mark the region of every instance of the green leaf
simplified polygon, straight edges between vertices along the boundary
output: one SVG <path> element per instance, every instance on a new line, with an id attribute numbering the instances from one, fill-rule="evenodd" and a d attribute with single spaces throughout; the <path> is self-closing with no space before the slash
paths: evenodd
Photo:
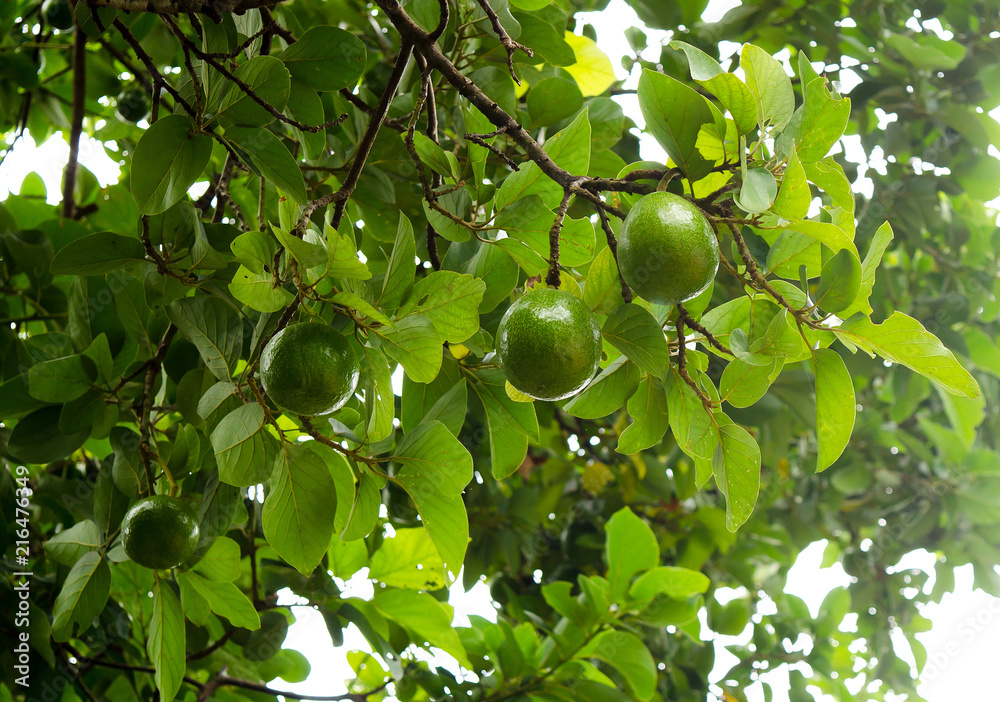
<path id="1" fill-rule="evenodd" d="M 376 579 L 391 587 L 395 587 L 419 590 L 437 590 L 445 585 L 444 570 L 440 555 L 425 528 L 418 528 L 397 529 L 393 537 L 385 539 L 372 557 L 368 577 Z"/>
<path id="2" fill-rule="evenodd" d="M 239 66 L 233 74 L 249 87 L 254 94 L 270 105 L 279 113 L 283 111 L 288 100 L 291 88 L 289 71 L 281 61 L 272 56 L 255 56 Z M 224 124 L 245 127 L 262 127 L 272 122 L 276 117 L 250 97 L 245 89 L 232 81 L 215 116 L 221 118 Z"/>
<path id="3" fill-rule="evenodd" d="M 269 461 L 265 458 L 268 454 L 265 443 L 264 420 L 264 410 L 257 402 L 241 406 L 225 416 L 212 432 L 211 441 L 218 466 L 220 480 L 228 484 L 240 487 L 252 486 L 266 481 L 271 474 L 272 467 Z"/>
<path id="4" fill-rule="evenodd" d="M 117 426 L 111 429 L 109 436 L 110 444 L 114 452 L 114 462 L 112 468 L 112 475 L 115 486 L 124 493 L 135 498 L 146 484 L 147 479 L 139 449 L 141 441 L 139 434 L 125 427 Z"/>
<path id="5" fill-rule="evenodd" d="M 850 374 L 842 357 L 836 352 L 830 349 L 818 349 L 813 354 L 816 383 L 816 420 L 818 447 L 817 472 L 823 471 L 834 463 L 844 450 L 849 442 L 857 415 L 854 389 Z"/>
<path id="6" fill-rule="evenodd" d="M 368 417 L 367 429 L 368 439 L 372 442 L 378 442 L 388 437 L 393 433 L 394 405 L 390 366 L 384 355 L 378 350 L 366 346 L 362 348 L 365 358 L 365 401 Z"/>
<path id="7" fill-rule="evenodd" d="M 623 630 L 605 630 L 589 641 L 576 656 L 580 658 L 595 658 L 603 661 L 618 671 L 624 679 L 629 690 L 640 700 L 650 700 L 656 692 L 657 671 L 656 664 L 642 640 L 634 634 Z"/>
<path id="8" fill-rule="evenodd" d="M 842 249 L 824 265 L 816 295 L 815 304 L 827 312 L 838 313 L 852 306 L 858 295 L 862 282 L 863 274 L 862 265 L 853 254 L 846 249 Z"/>
<path id="9" fill-rule="evenodd" d="M 232 281 L 228 284 L 228 288 L 233 297 L 256 311 L 268 313 L 283 310 L 291 301 L 294 295 L 285 288 L 274 286 L 275 278 L 272 273 L 256 273 L 244 266 L 240 266 L 234 275 Z"/>
<path id="10" fill-rule="evenodd" d="M 52 636 L 57 641 L 68 641 L 73 634 L 74 624 L 79 624 L 79 635 L 89 628 L 92 621 L 104 608 L 110 592 L 111 576 L 107 563 L 100 554 L 94 551 L 89 551 L 80 556 L 67 575 L 53 606 Z"/>
<path id="11" fill-rule="evenodd" d="M 285 64 L 292 76 L 320 92 L 336 91 L 353 85 L 363 73 L 366 67 L 366 50 L 363 42 L 353 34 L 337 27 L 324 25 L 311 27 L 296 42 L 276 56 Z"/>
<path id="12" fill-rule="evenodd" d="M 653 316 L 638 304 L 623 304 L 611 313 L 605 323 L 602 330 L 604 337 L 609 343 L 652 376 L 663 378 L 670 365 L 670 354 L 662 328 Z"/>
<path id="13" fill-rule="evenodd" d="M 383 351 L 402 365 L 407 376 L 415 382 L 426 383 L 433 381 L 437 375 L 442 363 L 442 342 L 438 332 L 431 321 L 420 315 L 410 315 L 397 321 L 394 328 L 387 329 L 383 328 L 375 330 L 383 342 Z"/>
<path id="14" fill-rule="evenodd" d="M 684 600 L 693 595 L 706 592 L 710 584 L 709 578 L 700 572 L 681 567 L 669 566 L 659 566 L 648 571 L 636 579 L 629 591 L 629 595 L 636 600 L 648 599 L 662 594 L 674 599 Z"/>
<path id="15" fill-rule="evenodd" d="M 584 35 L 579 35 L 566 31 L 564 35 L 564 41 L 572 50 L 576 61 L 563 69 L 573 77 L 585 98 L 604 94 L 615 82 L 616 78 L 610 58 L 599 48 L 594 40 Z M 549 62 L 554 64 L 548 55 Z"/>
<path id="16" fill-rule="evenodd" d="M 557 165 L 573 174 L 586 174 L 589 167 L 591 152 L 591 126 L 589 120 L 589 110 L 584 109 L 571 123 L 546 141 L 544 145 L 545 152 Z M 532 194 L 539 195 L 547 207 L 554 207 L 561 199 L 562 189 L 541 172 L 535 163 L 531 162 L 508 176 L 502 183 L 496 196 L 495 206 L 498 211 L 515 202 Z"/>
<path id="17" fill-rule="evenodd" d="M 712 464 L 717 486 L 726 499 L 726 525 L 729 530 L 735 532 L 749 517 L 752 512 L 759 490 L 761 461 L 760 450 L 755 440 L 745 429 L 735 424 L 723 414 L 717 414 L 720 442 L 713 456 Z"/>
<path id="18" fill-rule="evenodd" d="M 745 174 L 738 198 L 734 196 L 734 200 L 739 207 L 750 214 L 759 214 L 770 209 L 778 193 L 778 186 L 773 174 L 766 168 L 750 168 Z"/>
<path id="19" fill-rule="evenodd" d="M 164 212 L 187 195 L 187 191 L 201 176 L 211 157 L 213 138 L 196 132 L 195 126 L 187 116 L 178 114 L 163 116 L 144 131 L 134 150 L 132 160 L 130 189 L 140 214 L 152 215 Z"/>
<path id="20" fill-rule="evenodd" d="M 805 101 L 801 115 L 801 120 L 798 125 L 794 137 L 799 158 L 804 162 L 815 162 L 823 159 L 843 134 L 847 127 L 850 115 L 851 102 L 849 98 L 834 99 L 827 88 L 825 78 L 816 78 L 808 83 L 804 97 Z"/>
<path id="21" fill-rule="evenodd" d="M 904 365 L 929 379 L 950 393 L 971 398 L 980 396 L 979 384 L 959 363 L 952 352 L 945 347 L 916 320 L 901 312 L 896 311 L 880 325 L 861 315 L 856 315 L 833 330 L 841 340 L 861 348 L 873 356 L 877 354 L 887 360 Z"/>
<path id="22" fill-rule="evenodd" d="M 584 300 L 593 312 L 600 315 L 607 315 L 624 303 L 618 267 L 610 247 L 604 247 L 595 257 L 590 267 L 584 286 Z"/>
<path id="23" fill-rule="evenodd" d="M 790 79 L 780 62 L 775 59 L 762 49 L 751 44 L 745 44 L 741 53 L 740 64 L 746 74 L 746 83 L 757 104 L 758 124 L 763 128 L 767 123 L 776 130 L 780 130 L 791 120 L 794 110 L 794 94 Z"/>
<path id="24" fill-rule="evenodd" d="M 414 280 L 414 272 L 415 246 L 413 230 L 410 221 L 400 212 L 397 231 L 392 252 L 389 258 L 387 271 L 384 278 L 379 304 L 383 309 L 394 309 L 398 307 L 407 299 L 413 286 Z"/>
<path id="25" fill-rule="evenodd" d="M 369 566 L 369 555 L 365 542 L 361 539 L 346 542 L 334 537 L 327 552 L 327 561 L 330 569 L 336 577 L 346 580 L 350 579 L 361 568 Z"/>
<path id="26" fill-rule="evenodd" d="M 517 262 L 502 249 L 495 245 L 480 246 L 475 256 L 466 265 L 463 271 L 485 282 L 485 289 L 478 309 L 479 314 L 485 314 L 495 309 L 500 302 L 507 299 L 517 284 L 519 271 Z"/>
<path id="27" fill-rule="evenodd" d="M 735 121 L 739 135 L 746 134 L 757 126 L 757 113 L 754 98 L 748 87 L 735 75 L 725 72 L 715 59 L 694 46 L 681 41 L 671 41 L 670 46 L 682 50 L 687 56 L 692 78 L 713 93 L 728 110 Z"/>
<path id="28" fill-rule="evenodd" d="M 234 626 L 252 630 L 260 629 L 260 620 L 256 610 L 248 598 L 237 586 L 230 582 L 211 582 L 192 572 L 179 572 L 178 577 L 184 580 L 198 595 L 202 597 L 214 613 L 227 619 Z"/>
<path id="29" fill-rule="evenodd" d="M 366 264 L 360 261 L 354 239 L 346 234 L 340 234 L 330 226 L 327 231 L 327 252 L 328 258 L 326 274 L 337 278 L 346 278 L 362 280 L 366 280 L 373 277 Z"/>
<path id="30" fill-rule="evenodd" d="M 648 525 L 628 508 L 624 507 L 616 512 L 608 521 L 605 527 L 606 538 L 605 551 L 605 560 L 608 566 L 608 575 L 611 597 L 616 600 L 622 597 L 629 588 L 632 576 L 655 567 L 659 564 L 660 550 L 656 537 Z"/>
<path id="31" fill-rule="evenodd" d="M 893 238 L 893 231 L 889 222 L 884 222 L 876 232 L 870 244 L 862 265 L 862 274 L 859 290 L 854 301 L 850 306 L 839 313 L 845 319 L 858 312 L 870 315 L 872 310 L 869 300 L 874 287 L 876 270 L 881 263 L 883 255 Z"/>
<path id="32" fill-rule="evenodd" d="M 443 339 L 451 343 L 459 343 L 474 335 L 479 329 L 479 307 L 486 288 L 486 283 L 467 274 L 462 274 L 451 271 L 435 271 L 420 280 L 414 285 L 408 301 L 397 311 L 397 318 L 413 315 L 420 315 L 430 320 Z"/>
<path id="33" fill-rule="evenodd" d="M 349 291 L 341 291 L 329 299 L 334 304 L 341 305 L 357 311 L 379 323 L 389 327 L 393 327 L 395 323 L 373 305 L 354 293 Z"/>
<path id="34" fill-rule="evenodd" d="M 691 387 L 680 377 L 678 372 L 672 370 L 665 382 L 667 393 L 668 413 L 669 425 L 681 449 L 692 458 L 710 460 L 714 454 L 719 442 L 718 430 L 713 416 L 709 414 L 701 400 Z"/>
<path id="35" fill-rule="evenodd" d="M 758 401 L 767 391 L 770 385 L 777 376 L 784 364 L 784 360 L 779 357 L 772 357 L 768 365 L 752 365 L 738 358 L 731 360 L 723 372 L 720 382 L 719 390 L 722 399 L 737 408 L 744 408 L 749 407 Z"/>
<path id="36" fill-rule="evenodd" d="M 851 237 L 845 231 L 835 224 L 831 223 L 812 220 L 801 220 L 789 226 L 787 230 L 803 234 L 829 247 L 835 252 L 846 249 L 852 253 L 855 257 L 859 258 L 856 247 Z"/>
<path id="37" fill-rule="evenodd" d="M 167 306 L 167 314 L 171 321 L 187 339 L 196 346 L 207 368 L 220 380 L 228 379 L 233 373 L 242 353 L 243 339 L 242 326 L 239 318 L 231 306 L 220 298 L 205 296 L 196 296 L 179 300 Z"/>
<path id="38" fill-rule="evenodd" d="M 660 381 L 652 377 L 646 377 L 640 382 L 637 392 L 628 400 L 628 412 L 634 422 L 622 431 L 616 451 L 623 454 L 632 454 L 651 447 L 661 440 L 668 427 L 668 412 L 666 395 Z"/>
<path id="39" fill-rule="evenodd" d="M 241 127 L 231 127 L 225 130 L 225 138 L 248 154 L 251 166 L 280 191 L 287 193 L 297 203 L 301 205 L 308 203 L 303 177 L 297 163 L 285 144 L 276 136 L 265 128 Z"/>
<path id="40" fill-rule="evenodd" d="M 697 147 L 698 134 L 703 124 L 715 124 L 715 115 L 707 100 L 691 88 L 669 76 L 644 69 L 640 77 L 638 88 L 638 96 L 640 107 L 647 129 L 692 182 L 701 179 L 710 172 L 715 164 L 701 156 Z"/>
<path id="41" fill-rule="evenodd" d="M 885 40 L 887 44 L 897 51 L 905 59 L 917 68 L 932 71 L 950 71 L 956 69 L 967 53 L 967 47 L 958 42 L 942 39 L 928 32 L 923 32 L 913 37 L 894 33 L 889 33 Z"/>
<path id="42" fill-rule="evenodd" d="M 41 464 L 49 463 L 65 457 L 82 446 L 90 434 L 90 428 L 73 434 L 62 434 L 59 428 L 59 418 L 61 411 L 60 406 L 48 406 L 32 412 L 20 420 L 11 432 L 7 441 L 7 452 L 10 456 L 26 463 Z M 3 385 L 11 383 L 20 384 L 25 379 L 20 376 Z"/>
<path id="43" fill-rule="evenodd" d="M 493 476 L 498 479 L 506 478 L 515 472 L 525 458 L 529 438 L 537 441 L 539 437 L 539 428 L 533 403 L 523 403 L 510 398 L 506 391 L 506 380 L 504 374 L 498 368 L 478 372 L 479 382 L 471 383 L 472 388 L 482 403 L 486 412 L 490 436 L 491 464 Z"/>
<path id="44" fill-rule="evenodd" d="M 326 264 L 327 258 L 326 250 L 319 244 L 300 239 L 284 229 L 272 225 L 271 229 L 280 243 L 303 268 L 311 268 Z M 314 232 L 307 232 L 311 236 Z"/>
<path id="45" fill-rule="evenodd" d="M 218 582 L 231 582 L 239 578 L 241 570 L 240 562 L 241 558 L 240 547 L 234 540 L 221 536 L 214 541 L 209 549 L 194 566 L 194 570 L 203 575 L 210 580 Z"/>
<path id="46" fill-rule="evenodd" d="M 777 197 L 771 207 L 772 211 L 780 217 L 789 221 L 797 221 L 803 219 L 807 214 L 812 197 L 805 171 L 794 149 L 789 158 Z"/>
<path id="47" fill-rule="evenodd" d="M 531 118 L 533 127 L 549 126 L 572 116 L 583 106 L 583 96 L 576 82 L 557 76 L 552 76 L 541 80 L 532 86 L 528 94 L 526 104 L 528 113 Z"/>
<path id="48" fill-rule="evenodd" d="M 118 235 L 111 232 L 97 232 L 71 241 L 57 251 L 49 266 L 49 272 L 58 275 L 62 274 L 83 275 L 102 275 L 145 259 L 145 250 L 142 243 L 137 239 Z"/>
<path id="49" fill-rule="evenodd" d="M 379 485 L 375 478 L 369 473 L 361 473 L 358 480 L 357 486 L 346 522 L 340 534 L 341 541 L 350 541 L 362 538 L 370 534 L 378 523 L 381 494 Z"/>
<path id="50" fill-rule="evenodd" d="M 61 403 L 76 399 L 92 388 L 96 375 L 96 369 L 92 360 L 81 354 L 42 362 L 35 365 L 28 369 L 28 392 L 35 398 L 46 402 Z"/>
<path id="51" fill-rule="evenodd" d="M 317 91 L 310 86 L 297 79 L 292 79 L 290 85 L 290 90 L 285 112 L 295 120 L 307 126 L 316 127 L 327 122 L 322 100 Z M 309 161 L 321 158 L 326 144 L 326 131 L 312 132 L 304 131 L 294 128 L 302 149 L 302 157 Z"/>
<path id="52" fill-rule="evenodd" d="M 417 131 L 413 135 L 414 147 L 422 163 L 441 175 L 448 176 L 457 179 L 461 178 L 457 159 L 453 153 L 447 152 L 438 144 L 421 132 Z M 407 135 L 401 134 L 401 138 L 405 139 Z"/>
<path id="53" fill-rule="evenodd" d="M 263 507 L 263 530 L 268 542 L 283 559 L 304 575 L 310 574 L 327 550 L 334 528 L 336 489 L 326 462 L 309 444 L 288 444 L 283 442 L 276 457 L 271 482 L 271 490 Z"/>
<path id="54" fill-rule="evenodd" d="M 498 212 L 494 224 L 507 232 L 508 236 L 523 242 L 541 257 L 549 257 L 549 233 L 555 216 L 553 210 L 536 194 L 531 194 L 517 200 Z M 589 219 L 578 219 L 566 218 L 560 233 L 560 262 L 566 266 L 571 267 L 583 265 L 593 259 L 596 242 L 594 227 Z"/>
<path id="55" fill-rule="evenodd" d="M 465 649 L 457 632 L 452 626 L 452 619 L 450 611 L 430 594 L 405 590 L 385 590 L 377 592 L 370 602 L 382 615 L 395 621 L 413 634 L 414 641 L 419 644 L 426 642 L 446 652 L 468 667 L 469 663 Z"/>
<path id="56" fill-rule="evenodd" d="M 562 409 L 574 416 L 589 419 L 595 419 L 604 417 L 620 409 L 627 399 L 633 395 L 639 386 L 641 374 L 639 367 L 622 355 L 613 361 L 595 377 L 585 389 L 566 403 Z"/>
<path id="57" fill-rule="evenodd" d="M 846 211 L 853 212 L 855 207 L 854 195 L 850 184 L 843 169 L 831 156 L 812 163 L 803 163 L 803 167 L 806 173 L 808 180 L 816 185 L 832 198 L 833 206 L 842 208 Z"/>
<path id="58" fill-rule="evenodd" d="M 99 549 L 104 543 L 100 529 L 94 521 L 87 519 L 75 524 L 71 527 L 53 536 L 44 543 L 45 552 L 58 563 L 65 565 L 73 565 L 83 554 Z"/>
<path id="59" fill-rule="evenodd" d="M 150 622 L 146 648 L 150 660 L 154 665 L 155 670 L 154 679 L 162 701 L 171 702 L 179 690 L 186 670 L 185 653 L 185 634 L 184 615 L 180 604 L 170 586 L 163 580 L 156 578 L 153 588 L 153 610 Z"/>
<path id="60" fill-rule="evenodd" d="M 457 574 L 463 562 L 468 540 L 468 524 L 466 511 L 461 495 L 466 485 L 472 480 L 473 470 L 472 458 L 467 449 L 439 421 L 430 421 L 419 425 L 404 435 L 395 451 L 395 460 L 403 466 L 393 478 L 410 496 L 417 507 L 423 523 L 434 543 L 447 569 Z"/>

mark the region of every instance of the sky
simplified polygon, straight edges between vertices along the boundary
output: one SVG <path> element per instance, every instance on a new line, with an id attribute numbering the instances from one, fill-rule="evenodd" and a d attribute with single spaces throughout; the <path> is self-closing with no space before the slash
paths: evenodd
<path id="1" fill-rule="evenodd" d="M 929 653 L 919 692 L 930 702 L 982 699 L 985 690 L 993 689 L 1000 641 L 1000 599 L 972 589 L 971 565 L 957 569 L 955 592 L 944 596 L 941 603 L 925 606 L 922 613 L 934 624 L 929 632 L 917 636 Z M 334 649 L 321 614 L 307 606 L 295 606 L 297 598 L 286 590 L 278 603 L 291 606 L 297 620 L 290 628 L 284 647 L 302 651 L 312 664 L 312 673 L 304 683 L 292 684 L 277 679 L 272 686 L 304 694 L 334 695 L 346 692 L 345 680 L 353 677 L 345 657 L 349 650 L 371 650 L 353 623 L 345 632 L 344 646 Z M 26 174 L 37 171 L 46 184 L 50 203 L 58 202 L 62 173 L 69 147 L 61 134 L 38 146 L 27 134 L 0 165 L 0 200 L 18 189 Z M 785 590 L 804 599 L 814 616 L 829 590 L 850 585 L 850 578 L 839 564 L 825 569 L 819 568 L 826 543 L 820 540 L 802 552 L 788 576 Z M 623 0 L 613 0 L 604 13 L 581 13 L 579 25 L 591 21 L 597 30 L 598 46 L 609 56 L 619 78 L 626 79 L 625 87 L 636 87 L 638 71 L 629 76 L 621 65 L 621 57 L 632 53 L 624 34 L 625 28 L 641 24 Z M 455 607 L 455 626 L 467 626 L 470 613 L 497 620 L 486 584 L 480 582 L 466 594 L 458 584 L 451 589 L 450 604 Z M 119 175 L 117 154 L 85 136 L 81 144 L 80 162 L 93 172 L 102 186 L 117 182 Z M 841 140 L 846 159 L 862 164 L 855 189 L 870 195 L 871 181 L 863 176 L 868 167 L 883 170 L 876 153 L 868 163 L 858 138 Z M 740 636 L 715 638 L 716 664 L 709 682 L 718 683 L 737 659 L 723 647 L 750 639 L 750 627 Z M 344 596 L 371 597 L 372 585 L 365 568 L 343 585 Z M 783 665 L 767 673 L 763 679 L 774 684 L 774 702 L 785 702 L 789 667 Z M 921 550 L 907 556 L 897 567 L 918 567 L 932 574 L 936 555 Z M 711 0 L 701 19 L 715 21 L 740 2 L 733 0 Z M 646 137 L 640 141 L 642 159 L 665 161 L 667 156 L 653 139 Z M 635 95 L 616 96 L 628 116 L 641 126 L 643 121 Z M 669 39 L 669 32 L 650 31 L 650 58 L 657 57 L 661 41 Z M 902 636 L 894 637 L 900 657 L 912 661 L 908 646 Z M 841 92 L 847 94 L 856 83 L 849 71 L 842 71 Z M 436 663 L 459 673 L 456 662 L 444 654 L 433 657 Z M 720 589 L 715 596 L 722 602 L 744 594 L 739 590 Z M 764 696 L 758 684 L 746 691 L 749 702 L 762 702 Z M 738 44 L 722 43 L 722 58 L 740 49 Z M 893 116 L 880 114 L 881 127 L 893 120 Z M 759 613 L 768 614 L 768 601 L 762 602 Z M 842 631 L 850 631 L 850 617 L 842 625 Z M 432 656 L 421 651 L 417 655 L 430 661 Z M 1000 107 L 991 114 L 1000 121 Z M 989 204 L 1000 208 L 1000 197 Z M 929 593 L 933 579 L 924 587 Z M 825 702 L 832 697 L 817 697 Z"/>

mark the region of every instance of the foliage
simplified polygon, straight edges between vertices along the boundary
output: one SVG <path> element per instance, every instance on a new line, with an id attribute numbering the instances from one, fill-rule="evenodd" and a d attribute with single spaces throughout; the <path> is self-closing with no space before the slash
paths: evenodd
<path id="1" fill-rule="evenodd" d="M 671 156 L 668 164 L 640 161 L 636 126 L 610 96 L 622 92 L 588 25 L 575 34 L 577 12 L 604 9 L 604 0 L 408 0 L 237 3 L 112 0 L 75 3 L 75 29 L 52 30 L 35 0 L 0 5 L 0 119 L 9 144 L 25 130 L 38 142 L 61 130 L 72 147 L 58 210 L 34 175 L 0 206 L 2 280 L 0 486 L 7 554 L 30 553 L 31 697 L 71 699 L 276 699 L 268 680 L 301 681 L 309 670 L 301 654 L 281 647 L 292 613 L 276 597 L 286 587 L 322 613 L 335 645 L 354 623 L 374 653 L 352 653 L 351 699 L 705 700 L 715 634 L 751 634 L 721 686 L 738 701 L 764 669 L 791 663 L 791 700 L 809 700 L 817 690 L 845 700 L 863 686 L 869 699 L 916 693 L 913 672 L 889 637 L 901 630 L 920 669 L 928 656 L 914 635 L 928 627 L 917 606 L 950 590 L 957 565 L 972 563 L 977 585 L 1000 596 L 1000 465 L 997 226 L 982 204 L 998 193 L 997 124 L 984 112 L 1000 104 L 997 3 L 747 2 L 714 24 L 698 21 L 706 1 L 627 0 L 649 27 L 674 30 L 669 45 L 648 48 L 642 31 L 628 32 L 645 131 Z M 545 283 L 581 296 L 601 324 L 605 348 L 600 372 L 581 394 L 560 403 L 532 402 L 510 388 L 493 355 L 497 325 L 514 298 Z M 663 307 L 633 297 L 616 270 L 616 231 L 636 199 L 659 188 L 687 197 L 705 212 L 718 234 L 723 264 L 713 286 L 684 306 Z M 256 379 L 261 350 L 279 330 L 300 320 L 328 323 L 349 338 L 363 366 L 358 394 L 332 416 L 310 419 L 277 411 Z M 173 571 L 148 571 L 127 559 L 118 532 L 127 507 L 152 492 L 176 495 L 197 510 L 201 539 L 194 557 Z M 827 539 L 826 564 L 841 563 L 854 582 L 830 593 L 816 617 L 782 585 L 801 549 Z M 447 584 L 489 581 L 500 617 L 453 629 Z M 122 180 L 105 188 L 76 159 L 83 133 L 120 155 Z M 340 582 L 364 568 L 379 584 L 370 600 L 343 594 Z M 939 554 L 933 575 L 894 566 L 918 547 Z M 886 171 L 860 168 L 836 148 L 843 136 Z M 121 119 L 139 112 L 134 90 L 151 95 L 149 122 Z M 459 663 L 448 670 L 415 651 L 431 647 Z M 14 578 L 4 580 L 4 611 L 16 611 Z M 20 691 L 5 657 L 2 695 Z M 721 40 L 742 44 L 737 57 L 718 56 Z M 736 588 L 737 598 L 720 605 L 719 588 Z M 942 39 L 926 23 L 934 18 L 953 36 Z M 836 89 L 858 75 L 848 98 Z"/>

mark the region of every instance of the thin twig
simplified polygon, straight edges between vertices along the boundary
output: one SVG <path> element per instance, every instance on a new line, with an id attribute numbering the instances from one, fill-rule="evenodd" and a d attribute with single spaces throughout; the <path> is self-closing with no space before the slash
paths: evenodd
<path id="1" fill-rule="evenodd" d="M 546 282 L 551 288 L 560 288 L 560 267 L 559 263 L 560 253 L 560 235 L 572 195 L 571 191 L 567 188 L 556 211 L 554 220 L 549 232 L 549 248 L 550 252 L 549 265 Z"/>
<path id="2" fill-rule="evenodd" d="M 608 245 L 612 253 L 618 271 L 623 299 L 625 303 L 631 302 L 633 298 L 631 290 L 621 273 L 620 267 L 618 264 L 618 243 L 606 212 L 603 208 L 597 208 L 597 210 L 602 228 L 605 232 Z"/>
<path id="3" fill-rule="evenodd" d="M 495 137 L 506 132 L 508 127 L 501 127 L 493 132 L 486 134 L 467 133 L 463 136 L 470 141 L 480 146 L 489 150 L 500 158 L 514 171 L 519 171 L 519 165 L 515 161 L 493 145 L 485 141 L 485 139 Z"/>
<path id="4" fill-rule="evenodd" d="M 713 346 L 720 351 L 730 355 L 734 355 L 732 351 L 722 344 L 714 335 L 698 322 L 693 319 L 682 304 L 677 304 L 678 314 L 678 324 L 682 326 L 686 325 L 693 330 L 703 335 L 706 340 Z"/>
<path id="5" fill-rule="evenodd" d="M 69 157 L 64 171 L 62 216 L 67 219 L 73 218 L 75 213 L 74 194 L 79 153 L 79 148 L 86 95 L 86 34 L 78 25 L 74 32 L 74 39 L 72 63 L 73 73 L 71 126 L 69 144 Z"/>
<path id="6" fill-rule="evenodd" d="M 676 328 L 678 345 L 678 371 L 681 377 L 694 391 L 700 399 L 703 405 L 711 416 L 714 412 L 714 404 L 711 399 L 692 378 L 687 370 L 686 357 L 686 341 L 683 324 L 677 324 Z"/>
<path id="7" fill-rule="evenodd" d="M 331 224 L 335 229 L 339 227 L 347 202 L 356 187 L 366 161 L 401 81 L 403 73 L 412 53 L 413 45 L 404 38 L 391 73 L 378 105 L 371 117 L 367 130 L 357 150 L 349 172 L 341 188 L 334 192 L 311 202 L 305 206 L 295 229 L 300 232 L 304 231 L 313 212 L 336 201 L 336 205 Z"/>
<path id="8" fill-rule="evenodd" d="M 493 28 L 505 50 L 507 54 L 507 62 L 510 73 L 517 85 L 521 85 L 521 81 L 516 74 L 514 69 L 513 58 L 514 54 L 519 50 L 523 51 L 528 57 L 533 57 L 533 51 L 529 48 L 513 40 L 503 27 L 497 14 L 490 5 L 488 0 L 478 0 L 478 3 L 489 19 Z"/>

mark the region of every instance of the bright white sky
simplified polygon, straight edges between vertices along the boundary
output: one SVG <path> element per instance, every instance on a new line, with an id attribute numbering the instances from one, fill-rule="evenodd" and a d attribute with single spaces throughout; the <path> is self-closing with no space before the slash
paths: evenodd
<path id="1" fill-rule="evenodd" d="M 924 607 L 923 614 L 933 622 L 932 631 L 918 636 L 929 653 L 920 693 L 930 702 L 980 699 L 995 684 L 996 652 L 1000 650 L 1000 600 L 972 588 L 971 566 L 959 568 L 955 593 L 944 596 L 941 604 Z M 307 606 L 294 606 L 297 621 L 290 629 L 284 646 L 302 651 L 313 666 L 308 681 L 292 685 L 278 679 L 274 686 L 305 694 L 335 695 L 347 691 L 344 681 L 352 676 L 345 655 L 351 649 L 371 650 L 354 624 L 346 630 L 344 647 L 333 648 L 321 615 Z M 59 199 L 62 170 L 68 156 L 68 146 L 60 134 L 38 146 L 27 134 L 0 166 L 0 200 L 17 191 L 23 178 L 32 171 L 39 173 L 46 184 L 50 203 Z M 820 570 L 825 542 L 817 542 L 803 552 L 788 577 L 786 591 L 803 598 L 815 616 L 824 597 L 832 588 L 847 586 L 851 580 L 840 565 Z M 628 88 L 637 85 L 638 71 L 627 77 L 619 59 L 631 53 L 623 30 L 640 24 L 633 10 L 622 0 L 613 0 L 605 13 L 582 13 L 580 24 L 591 20 L 598 33 L 598 46 L 609 56 L 618 75 Z M 452 588 L 450 602 L 455 608 L 455 626 L 467 625 L 469 613 L 496 620 L 486 584 L 479 583 L 467 594 L 458 585 Z M 85 137 L 81 145 L 80 162 L 94 173 L 103 186 L 117 181 L 120 173 L 116 153 Z M 722 647 L 750 640 L 750 627 L 739 637 L 719 637 L 714 643 L 718 660 L 709 680 L 717 684 L 737 659 Z M 870 195 L 871 181 L 863 176 L 868 165 L 858 137 L 842 140 L 848 159 L 862 164 L 856 190 Z M 369 597 L 373 591 L 365 568 L 344 585 L 345 595 Z M 774 702 L 786 702 L 787 666 L 780 666 L 763 678 L 774 684 Z M 932 572 L 935 555 L 924 551 L 912 553 L 899 565 Z M 718 20 L 729 9 L 740 4 L 737 0 L 711 0 L 703 16 L 704 21 Z M 651 137 L 640 140 L 643 159 L 666 161 L 666 155 Z M 616 98 L 636 124 L 644 124 L 635 96 L 625 95 Z M 650 58 L 657 57 L 661 40 L 669 40 L 669 32 L 650 31 Z M 456 662 L 444 654 L 433 657 L 438 664 L 459 672 Z M 759 683 L 746 691 L 750 702 L 762 702 L 763 696 Z M 900 656 L 912 661 L 908 646 L 900 635 L 895 639 Z M 848 71 L 842 71 L 844 82 L 839 88 L 846 94 L 856 83 Z M 716 595 L 723 602 L 744 593 L 725 589 Z M 870 166 L 884 173 L 881 154 L 873 154 Z M 728 42 L 722 46 L 724 59 L 740 48 Z M 295 597 L 286 591 L 281 604 L 294 605 Z M 894 120 L 894 115 L 879 114 L 882 126 Z M 846 619 L 841 630 L 849 632 L 854 624 Z M 1000 107 L 991 114 L 1000 121 Z M 808 667 L 800 663 L 799 668 L 808 675 Z M 989 204 L 1000 207 L 1000 197 Z M 766 602 L 760 613 L 770 612 Z M 832 696 L 818 698 L 832 702 Z"/>

